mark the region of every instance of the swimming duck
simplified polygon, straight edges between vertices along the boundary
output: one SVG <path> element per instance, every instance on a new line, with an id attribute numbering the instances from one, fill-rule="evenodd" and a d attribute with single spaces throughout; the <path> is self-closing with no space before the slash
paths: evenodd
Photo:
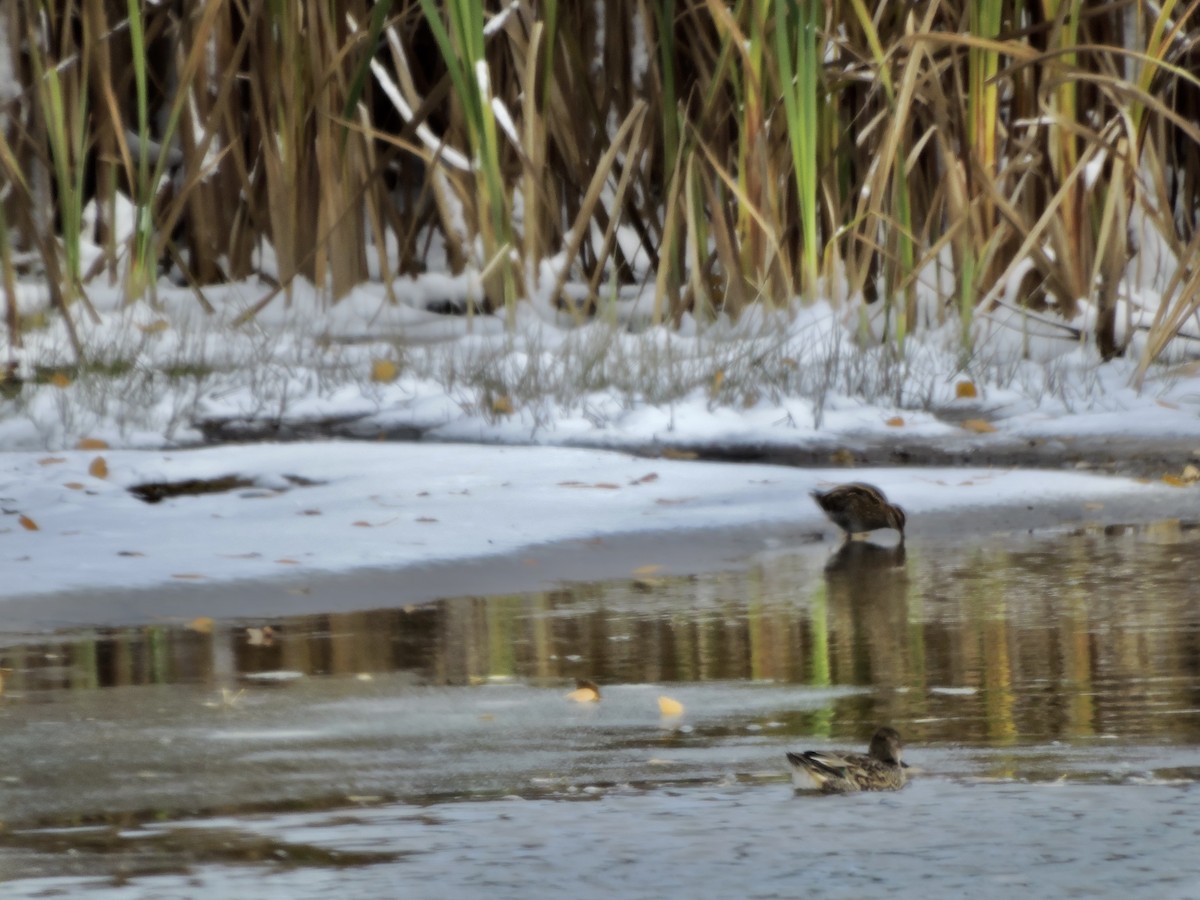
<path id="1" fill-rule="evenodd" d="M 867 755 L 838 751 L 807 751 L 800 753 L 787 752 L 787 758 L 792 767 L 792 777 L 794 788 L 806 790 L 817 790 L 827 793 L 844 793 L 866 791 L 897 790 L 904 786 L 907 780 L 901 758 L 901 741 L 899 733 L 894 729 L 886 726 L 878 729 L 872 737 Z"/>
<path id="2" fill-rule="evenodd" d="M 810 494 L 834 524 L 846 532 L 846 540 L 855 534 L 886 528 L 898 530 L 903 543 L 906 516 L 902 508 L 889 502 L 881 490 L 869 484 L 857 482 L 835 486 L 827 492 L 813 490 Z"/>

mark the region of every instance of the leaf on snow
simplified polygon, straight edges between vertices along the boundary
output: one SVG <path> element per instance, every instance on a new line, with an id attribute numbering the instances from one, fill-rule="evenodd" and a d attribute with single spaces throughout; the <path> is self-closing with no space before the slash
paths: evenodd
<path id="1" fill-rule="evenodd" d="M 372 362 L 370 375 L 371 381 L 378 383 L 390 383 L 395 381 L 399 374 L 399 368 L 395 362 L 385 359 L 377 359 Z"/>

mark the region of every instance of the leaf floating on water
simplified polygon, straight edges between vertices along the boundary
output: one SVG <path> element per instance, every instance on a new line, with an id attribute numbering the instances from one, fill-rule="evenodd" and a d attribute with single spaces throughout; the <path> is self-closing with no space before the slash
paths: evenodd
<path id="1" fill-rule="evenodd" d="M 955 395 L 957 399 L 975 399 L 979 395 L 975 384 L 970 381 L 959 381 L 955 387 Z"/>
<path id="2" fill-rule="evenodd" d="M 658 480 L 659 476 L 656 472 L 651 472 L 629 483 L 634 485 L 651 483 Z"/>
<path id="3" fill-rule="evenodd" d="M 32 531 L 38 531 L 41 529 L 33 519 L 23 514 L 18 516 L 18 520 L 20 524 L 25 530 Z"/>
<path id="4" fill-rule="evenodd" d="M 372 362 L 370 378 L 374 383 L 390 383 L 395 381 L 399 374 L 399 368 L 395 362 L 385 359 L 377 359 Z"/>
<path id="5" fill-rule="evenodd" d="M 48 379 L 48 383 L 53 386 L 62 389 L 69 387 L 72 383 L 72 379 L 65 372 L 59 371 L 55 371 Z"/>
<path id="6" fill-rule="evenodd" d="M 101 456 L 96 456 L 89 466 L 88 473 L 93 477 L 99 479 L 107 479 L 109 472 L 106 460 Z"/>
<path id="7" fill-rule="evenodd" d="M 1162 476 L 1162 481 L 1170 486 L 1179 487 L 1187 486 L 1188 482 L 1179 476 L 1172 474 L 1167 474 Z"/>
<path id="8" fill-rule="evenodd" d="M 219 702 L 213 700 L 203 701 L 202 705 L 209 708 L 219 708 L 223 707 L 230 708 L 235 707 L 244 694 L 244 689 L 234 692 L 228 688 L 221 688 L 220 693 L 221 698 Z"/>
<path id="9" fill-rule="evenodd" d="M 37 464 L 41 466 L 45 466 L 64 463 L 67 461 L 65 457 L 43 457 L 37 461 Z"/>
<path id="10" fill-rule="evenodd" d="M 507 395 L 502 395 L 493 399 L 491 404 L 493 413 L 500 415 L 511 415 L 515 409 L 511 398 Z"/>
<path id="11" fill-rule="evenodd" d="M 658 699 L 658 705 L 662 716 L 667 717 L 675 717 L 682 716 L 684 712 L 684 707 L 682 703 L 662 694 Z"/>
<path id="12" fill-rule="evenodd" d="M 960 423 L 961 428 L 978 433 L 992 433 L 997 431 L 996 427 L 986 420 L 980 419 L 967 419 Z"/>
<path id="13" fill-rule="evenodd" d="M 566 695 L 566 699 L 573 702 L 584 703 L 596 702 L 600 700 L 600 689 L 594 682 L 584 679 L 577 679 L 576 684 L 576 690 L 572 691 Z"/>
<path id="14" fill-rule="evenodd" d="M 896 416 L 886 420 L 885 425 L 889 427 L 905 427 L 905 421 L 903 417 Z"/>
<path id="15" fill-rule="evenodd" d="M 82 490 L 86 487 L 84 484 L 77 482 L 66 482 L 63 486 L 70 490 Z"/>
<path id="16" fill-rule="evenodd" d="M 96 450 L 109 449 L 108 443 L 104 440 L 93 438 L 83 438 L 77 443 L 76 448 L 80 450 Z"/>
<path id="17" fill-rule="evenodd" d="M 213 630 L 214 620 L 210 617 L 202 616 L 194 619 L 186 625 L 187 628 L 192 631 L 203 634 L 211 634 Z"/>
<path id="18" fill-rule="evenodd" d="M 298 565 L 301 563 L 297 560 L 292 558 L 286 557 L 275 560 L 276 564 L 285 565 Z"/>

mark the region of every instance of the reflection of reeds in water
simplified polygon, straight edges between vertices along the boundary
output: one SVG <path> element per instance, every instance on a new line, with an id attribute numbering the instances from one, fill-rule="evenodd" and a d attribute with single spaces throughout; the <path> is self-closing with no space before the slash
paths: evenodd
<path id="1" fill-rule="evenodd" d="M 765 558 L 742 570 L 690 578 L 663 578 L 649 591 L 626 580 L 502 598 L 465 597 L 422 606 L 274 620 L 271 641 L 249 623 L 107 629 L 0 647 L 6 702 L 31 691 L 167 683 L 227 686 L 240 674 L 286 669 L 319 676 L 404 671 L 424 684 L 467 685 L 499 677 L 566 692 L 577 678 L 591 678 L 606 688 L 623 684 L 754 680 L 797 685 L 855 685 L 875 689 L 833 701 L 824 711 L 781 714 L 790 729 L 842 735 L 865 722 L 895 721 L 918 740 L 940 738 L 998 744 L 1031 735 L 1070 738 L 1106 733 L 1200 738 L 1200 726 L 1192 716 L 1163 714 L 1195 709 L 1200 672 L 1200 613 L 1185 560 L 1200 543 L 1200 535 L 1183 534 L 1177 544 L 1095 534 L 938 555 L 860 541 L 846 543 L 822 568 L 806 553 Z"/>

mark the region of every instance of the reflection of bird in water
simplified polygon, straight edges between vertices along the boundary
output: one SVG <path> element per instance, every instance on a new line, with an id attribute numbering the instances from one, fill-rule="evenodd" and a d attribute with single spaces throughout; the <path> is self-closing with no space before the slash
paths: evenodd
<path id="1" fill-rule="evenodd" d="M 792 767 L 792 783 L 797 789 L 822 791 L 826 793 L 844 793 L 864 791 L 895 790 L 904 786 L 907 780 L 901 757 L 901 741 L 899 733 L 894 729 L 886 726 L 878 729 L 872 737 L 867 755 L 838 751 L 807 751 L 800 753 L 787 752 L 787 757 Z"/>
<path id="2" fill-rule="evenodd" d="M 903 543 L 906 516 L 902 508 L 889 502 L 881 490 L 871 485 L 859 482 L 839 485 L 826 492 L 812 491 L 811 496 L 835 524 L 844 531 L 846 541 L 856 534 L 889 528 L 897 530 Z"/>
<path id="3" fill-rule="evenodd" d="M 826 574 L 844 574 L 873 571 L 880 572 L 890 569 L 903 569 L 906 564 L 906 549 L 903 543 L 892 546 L 881 546 L 868 541 L 846 541 L 830 557 L 825 566 Z"/>

